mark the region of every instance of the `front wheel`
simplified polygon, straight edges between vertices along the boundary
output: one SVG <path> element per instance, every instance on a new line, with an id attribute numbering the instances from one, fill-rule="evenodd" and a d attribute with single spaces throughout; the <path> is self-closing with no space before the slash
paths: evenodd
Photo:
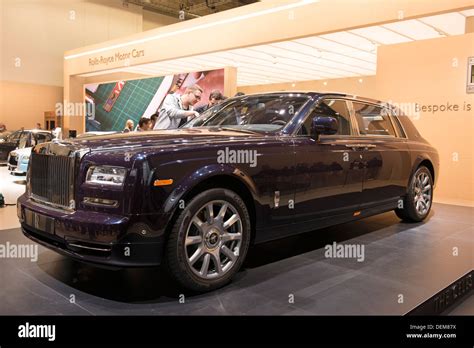
<path id="1" fill-rule="evenodd" d="M 428 215 L 432 206 L 433 192 L 433 181 L 431 173 L 427 167 L 421 165 L 415 172 L 411 178 L 407 194 L 403 202 L 403 207 L 399 208 L 395 210 L 397 216 L 403 220 L 413 222 L 419 222 L 425 219 Z"/>
<path id="2" fill-rule="evenodd" d="M 191 199 L 185 208 L 179 215 L 171 231 L 166 248 L 165 264 L 170 274 L 179 284 L 191 290 L 200 292 L 212 290 L 222 286 L 229 282 L 242 265 L 248 250 L 250 241 L 251 223 L 247 208 L 243 200 L 235 192 L 225 189 L 210 189 L 199 194 Z"/>

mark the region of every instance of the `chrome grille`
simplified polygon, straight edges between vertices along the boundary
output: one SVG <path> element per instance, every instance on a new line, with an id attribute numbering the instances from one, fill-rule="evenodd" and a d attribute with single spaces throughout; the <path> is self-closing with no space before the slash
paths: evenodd
<path id="1" fill-rule="evenodd" d="M 30 170 L 29 177 L 31 188 L 31 192 L 32 198 L 48 203 L 68 209 L 74 209 L 74 157 L 58 156 L 32 153 L 30 160 Z"/>

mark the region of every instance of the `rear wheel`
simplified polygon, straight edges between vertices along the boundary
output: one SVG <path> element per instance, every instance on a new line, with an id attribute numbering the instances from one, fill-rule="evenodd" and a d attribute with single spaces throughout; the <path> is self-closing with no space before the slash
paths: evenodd
<path id="1" fill-rule="evenodd" d="M 249 214 L 245 203 L 235 192 L 225 189 L 211 189 L 201 193 L 190 200 L 186 207 L 179 215 L 172 229 L 167 243 L 165 263 L 170 274 L 177 282 L 188 289 L 201 292 L 218 288 L 229 282 L 241 266 L 245 258 L 249 246 L 251 226 Z"/>
<path id="2" fill-rule="evenodd" d="M 433 192 L 433 181 L 431 173 L 428 168 L 424 166 L 420 166 L 415 172 L 411 178 L 407 194 L 403 202 L 403 207 L 395 210 L 397 216 L 403 220 L 413 222 L 419 222 L 425 219 L 428 215 L 432 206 Z"/>

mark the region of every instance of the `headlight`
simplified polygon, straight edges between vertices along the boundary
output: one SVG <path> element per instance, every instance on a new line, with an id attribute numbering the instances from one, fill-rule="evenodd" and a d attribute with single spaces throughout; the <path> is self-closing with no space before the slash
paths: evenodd
<path id="1" fill-rule="evenodd" d="M 105 185 L 122 186 L 125 180 L 127 169 L 119 167 L 103 166 L 93 166 L 88 169 L 86 180 L 86 183 L 104 184 Z"/>

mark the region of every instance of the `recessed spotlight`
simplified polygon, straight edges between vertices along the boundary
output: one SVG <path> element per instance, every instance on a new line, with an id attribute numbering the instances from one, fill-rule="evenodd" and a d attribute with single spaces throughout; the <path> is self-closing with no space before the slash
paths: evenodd
<path id="1" fill-rule="evenodd" d="M 294 83 L 290 86 L 295 87 L 297 85 Z"/>
<path id="2" fill-rule="evenodd" d="M 363 79 L 361 78 L 357 81 L 359 81 L 359 83 L 363 83 Z"/>
<path id="3" fill-rule="evenodd" d="M 324 81 L 323 84 L 325 86 L 327 86 L 328 82 L 327 84 L 327 81 Z"/>

